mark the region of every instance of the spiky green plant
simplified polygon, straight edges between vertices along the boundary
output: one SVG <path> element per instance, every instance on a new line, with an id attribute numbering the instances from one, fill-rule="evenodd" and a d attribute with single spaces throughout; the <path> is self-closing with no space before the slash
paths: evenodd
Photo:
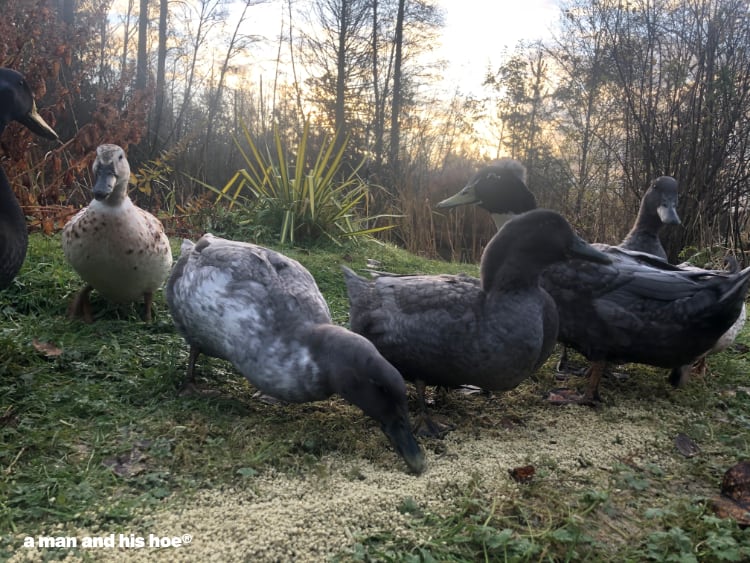
<path id="1" fill-rule="evenodd" d="M 326 237 L 335 242 L 343 238 L 367 236 L 393 227 L 392 225 L 371 226 L 376 220 L 394 216 L 381 215 L 368 217 L 359 215 L 366 206 L 370 188 L 358 175 L 362 162 L 349 172 L 344 172 L 343 161 L 347 140 L 337 145 L 333 140 L 326 138 L 308 168 L 309 136 L 309 123 L 305 123 L 298 145 L 295 158 L 291 159 L 283 144 L 278 128 L 274 130 L 274 152 L 269 147 L 264 154 L 258 147 L 246 127 L 242 126 L 243 139 L 234 139 L 246 166 L 237 171 L 221 189 L 205 186 L 217 194 L 217 202 L 228 199 L 230 209 L 237 208 L 246 216 L 245 222 L 270 227 L 277 231 L 281 243 L 294 243 L 297 237 L 312 239 Z"/>

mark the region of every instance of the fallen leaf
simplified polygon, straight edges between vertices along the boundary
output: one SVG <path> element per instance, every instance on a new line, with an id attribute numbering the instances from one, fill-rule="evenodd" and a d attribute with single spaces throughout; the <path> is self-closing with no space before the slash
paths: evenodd
<path id="1" fill-rule="evenodd" d="M 711 505 L 716 514 L 719 518 L 730 518 L 735 520 L 740 527 L 745 527 L 750 526 L 750 513 L 743 507 L 731 499 L 721 496 L 716 496 L 710 499 Z"/>
<path id="2" fill-rule="evenodd" d="M 693 457 L 700 453 L 700 448 L 690 437 L 683 433 L 679 433 L 674 440 L 677 450 L 684 456 L 688 458 Z"/>
<path id="3" fill-rule="evenodd" d="M 111 469 L 118 477 L 131 477 L 140 474 L 146 470 L 146 466 L 145 462 L 149 457 L 137 448 L 133 448 L 130 452 L 126 452 L 117 456 L 102 460 L 102 465 Z"/>
<path id="4" fill-rule="evenodd" d="M 34 339 L 32 343 L 35 349 L 42 354 L 48 358 L 52 358 L 60 356 L 64 351 L 50 343 L 46 342 L 42 342 L 36 339 Z"/>
<path id="5" fill-rule="evenodd" d="M 529 483 L 532 479 L 535 473 L 535 467 L 532 465 L 523 466 L 514 468 L 509 470 L 509 474 L 516 482 L 524 484 Z"/>

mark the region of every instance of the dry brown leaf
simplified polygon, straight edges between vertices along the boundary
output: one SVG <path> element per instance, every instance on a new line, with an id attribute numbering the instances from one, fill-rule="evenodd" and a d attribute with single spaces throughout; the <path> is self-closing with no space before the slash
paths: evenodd
<path id="1" fill-rule="evenodd" d="M 34 339 L 32 343 L 35 349 L 40 353 L 49 358 L 54 358 L 60 356 L 63 352 L 63 350 L 50 343 L 46 342 L 42 342 L 36 339 Z"/>

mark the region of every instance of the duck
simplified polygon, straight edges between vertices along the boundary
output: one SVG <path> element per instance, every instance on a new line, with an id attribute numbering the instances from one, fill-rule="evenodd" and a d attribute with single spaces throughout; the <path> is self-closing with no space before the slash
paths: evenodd
<path id="1" fill-rule="evenodd" d="M 672 176 L 661 176 L 652 181 L 641 199 L 638 213 L 631 229 L 625 237 L 617 246 L 623 249 L 650 254 L 666 261 L 667 254 L 659 237 L 660 232 L 665 225 L 680 225 L 681 221 L 677 210 L 678 198 L 678 181 Z M 568 352 L 567 347 L 563 347 L 557 366 L 559 372 L 566 371 L 568 360 Z M 670 379 L 687 377 L 689 366 L 682 366 L 672 372 Z"/>
<path id="2" fill-rule="evenodd" d="M 419 474 L 425 469 L 424 455 L 411 429 L 405 383 L 400 373 L 363 337 L 332 323 L 328 306 L 313 277 L 300 263 L 276 251 L 249 243 L 220 238 L 209 233 L 202 236 L 196 243 L 186 240 L 182 243 L 181 254 L 166 284 L 166 300 L 176 328 L 190 347 L 186 381 L 193 381 L 196 359 L 201 353 L 229 361 L 261 393 L 282 401 L 299 403 L 323 400 L 336 393 L 377 421 L 395 450 L 405 461 L 410 471 Z"/>
<path id="3" fill-rule="evenodd" d="M 600 403 L 599 383 L 607 362 L 638 363 L 671 369 L 670 382 L 677 387 L 685 385 L 687 368 L 714 345 L 740 315 L 750 281 L 750 268 L 733 273 L 720 271 L 680 268 L 655 255 L 598 243 L 592 245 L 613 260 L 610 265 L 574 260 L 552 264 L 541 274 L 541 285 L 554 298 L 559 314 L 559 342 L 578 351 L 592 363 L 588 371 L 589 381 L 581 403 Z M 438 203 L 437 207 L 443 209 L 474 203 L 489 212 L 497 224 L 510 214 L 524 212 L 535 207 L 535 199 L 519 174 L 517 165 L 509 166 L 505 160 L 480 169 L 458 193 Z"/>
<path id="4" fill-rule="evenodd" d="M 0 166 L 0 290 L 7 288 L 14 280 L 25 260 L 28 243 L 28 233 L 25 216 L 13 192 L 5 171 Z M 10 122 L 17 121 L 39 136 L 51 140 L 59 140 L 57 133 L 37 112 L 35 100 L 26 79 L 21 73 L 9 68 L 0 68 L 0 136 Z"/>
<path id="5" fill-rule="evenodd" d="M 747 317 L 746 304 L 744 301 L 739 316 L 732 325 L 716 342 L 711 348 L 697 359 L 692 367 L 692 372 L 696 372 L 700 375 L 705 375 L 707 368 L 707 356 L 716 354 L 725 350 L 734 343 L 737 337 L 744 327 Z M 730 254 L 724 257 L 724 264 L 725 270 L 731 273 L 737 273 L 740 269 L 739 264 L 736 258 Z M 678 385 L 683 383 L 680 379 L 675 383 Z M 681 377 L 685 377 L 681 372 Z"/>
<path id="6" fill-rule="evenodd" d="M 424 405 L 424 387 L 429 385 L 453 388 L 468 385 L 475 386 L 487 391 L 502 391 L 515 388 L 542 365 L 553 351 L 558 331 L 558 316 L 554 301 L 540 285 L 540 275 L 549 265 L 575 257 L 598 264 L 608 264 L 610 259 L 580 239 L 562 216 L 552 210 L 537 209 L 512 218 L 494 235 L 482 254 L 479 279 L 464 275 L 417 275 L 397 276 L 381 275 L 372 280 L 361 277 L 349 268 L 343 268 L 350 306 L 350 326 L 353 331 L 364 336 L 409 380 L 416 383 L 426 434 L 441 435 L 442 431 L 426 413 Z"/>
<path id="7" fill-rule="evenodd" d="M 648 253 L 667 261 L 667 254 L 658 235 L 664 225 L 679 225 L 681 221 L 677 211 L 678 195 L 678 181 L 672 176 L 661 176 L 652 181 L 642 198 L 638 214 L 633 226 L 629 232 L 618 246 L 624 249 Z"/>
<path id="8" fill-rule="evenodd" d="M 151 321 L 154 294 L 164 283 L 171 270 L 173 259 L 169 240 L 160 221 L 154 215 L 134 205 L 127 192 L 130 175 L 130 167 L 124 150 L 119 145 L 103 144 L 98 147 L 92 169 L 95 179 L 93 190 L 94 199 L 66 223 L 62 232 L 62 248 L 66 259 L 86 284 L 76 295 L 69 309 L 70 317 L 82 317 L 87 324 L 93 321 L 89 295 L 94 289 L 113 303 L 128 303 L 143 298 L 145 306 L 144 321 Z"/>
<path id="9" fill-rule="evenodd" d="M 670 176 L 661 176 L 653 181 L 642 197 L 638 215 L 631 230 L 617 247 L 653 255 L 665 260 L 669 259 L 659 237 L 659 233 L 664 225 L 677 225 L 681 223 L 677 210 L 678 197 L 677 180 Z M 705 374 L 707 356 L 721 352 L 734 342 L 746 322 L 746 306 L 743 301 L 739 315 L 733 324 L 719 338 L 711 348 L 691 364 L 671 370 L 670 381 L 675 387 L 684 386 L 693 372 Z M 738 261 L 730 255 L 724 258 L 724 266 L 727 271 L 735 273 L 740 270 Z M 684 262 L 677 266 L 682 269 L 702 270 Z"/>

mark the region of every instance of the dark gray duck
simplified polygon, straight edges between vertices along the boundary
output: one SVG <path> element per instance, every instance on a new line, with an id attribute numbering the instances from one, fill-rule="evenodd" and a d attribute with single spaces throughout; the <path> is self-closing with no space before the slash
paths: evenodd
<path id="1" fill-rule="evenodd" d="M 0 166 L 0 290 L 8 287 L 19 271 L 25 259 L 28 242 L 28 232 L 24 214 L 12 190 L 5 171 Z M 34 133 L 50 140 L 57 140 L 58 136 L 37 112 L 35 102 L 30 88 L 22 74 L 12 69 L 0 68 L 0 136 L 11 121 L 18 121 Z"/>
<path id="2" fill-rule="evenodd" d="M 680 219 L 677 212 L 678 194 L 678 185 L 675 178 L 668 176 L 661 176 L 653 181 L 642 197 L 638 215 L 632 228 L 623 240 L 618 246 L 623 249 L 649 253 L 667 261 L 667 255 L 659 237 L 659 233 L 664 225 L 680 225 Z"/>
<path id="3" fill-rule="evenodd" d="M 521 215 L 507 222 L 488 244 L 481 259 L 481 280 L 461 275 L 380 276 L 373 280 L 367 280 L 344 268 L 349 299 L 351 328 L 374 343 L 377 348 L 407 379 L 417 382 L 422 402 L 423 385 L 454 387 L 473 385 L 489 391 L 513 389 L 543 364 L 553 350 L 558 330 L 557 310 L 552 299 L 539 283 L 540 273 L 551 264 L 577 257 L 584 261 L 608 264 L 609 259 L 579 238 L 564 218 L 554 211 L 538 209 Z"/>
<path id="4" fill-rule="evenodd" d="M 639 363 L 673 369 L 671 382 L 677 386 L 685 381 L 678 373 L 712 347 L 739 316 L 747 292 L 750 275 L 749 269 L 734 273 L 709 270 L 682 269 L 652 255 L 607 245 L 593 245 L 613 260 L 609 265 L 573 260 L 551 265 L 541 275 L 542 285 L 556 301 L 560 322 L 558 341 L 577 350 L 593 363 L 585 400 L 599 400 L 599 381 L 607 362 Z M 519 213 L 535 207 L 536 201 L 518 172 L 518 167 L 501 164 L 481 169 L 459 193 L 439 203 L 438 207 L 445 208 L 474 203 L 490 212 L 495 219 L 509 213 Z"/>
<path id="5" fill-rule="evenodd" d="M 252 244 L 227 240 L 206 234 L 195 244 L 184 240 L 180 258 L 168 279 L 166 297 L 176 328 L 190 346 L 187 380 L 193 379 L 196 358 L 201 353 L 227 360 L 261 392 L 287 402 L 306 402 L 322 400 L 336 393 L 358 407 L 378 422 L 393 446 L 412 471 L 419 473 L 425 468 L 424 456 L 411 430 L 404 380 L 395 368 L 383 358 L 368 340 L 332 323 L 328 307 L 311 274 L 298 262 L 272 250 Z"/>

